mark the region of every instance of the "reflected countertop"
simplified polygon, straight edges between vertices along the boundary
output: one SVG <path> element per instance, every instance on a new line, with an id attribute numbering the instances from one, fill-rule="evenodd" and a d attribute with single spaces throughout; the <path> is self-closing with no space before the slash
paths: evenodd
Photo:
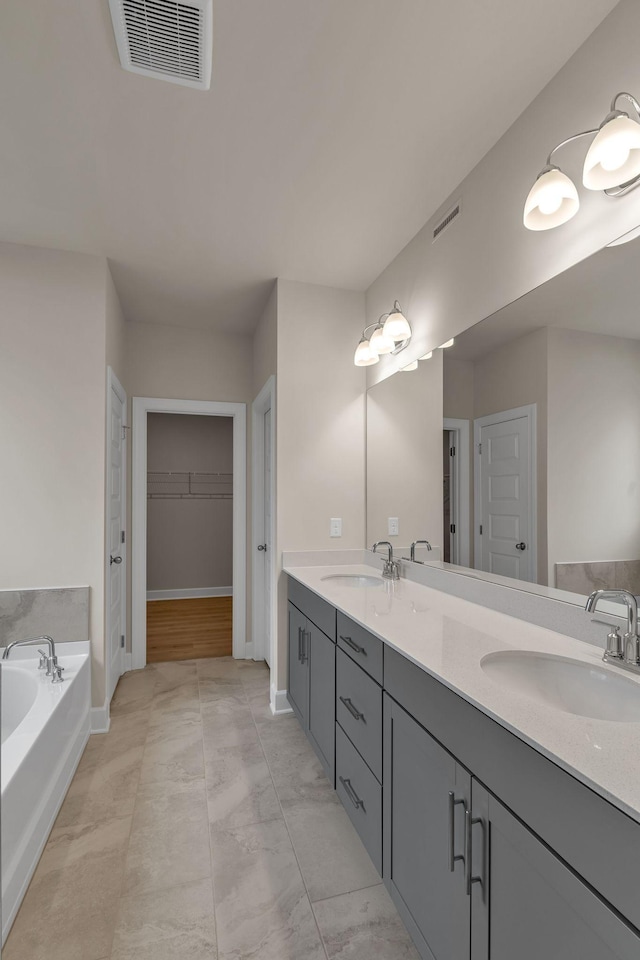
<path id="1" fill-rule="evenodd" d="M 637 685 L 640 699 L 640 677 L 604 664 L 601 648 L 413 582 L 381 580 L 379 585 L 355 588 L 324 578 L 340 574 L 373 575 L 371 565 L 285 566 L 285 572 L 371 632 L 380 639 L 633 818 L 640 823 L 640 722 L 622 722 L 584 718 L 548 705 L 495 681 L 481 668 L 480 661 L 486 654 L 508 650 L 529 650 L 573 659 L 628 679 Z"/>

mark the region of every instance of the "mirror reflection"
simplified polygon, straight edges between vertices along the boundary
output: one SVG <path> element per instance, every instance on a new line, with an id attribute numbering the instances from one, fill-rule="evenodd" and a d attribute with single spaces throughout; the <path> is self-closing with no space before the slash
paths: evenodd
<path id="1" fill-rule="evenodd" d="M 440 546 L 442 559 L 485 573 L 545 585 L 583 595 L 597 588 L 623 588 L 640 595 L 640 325 L 639 290 L 640 240 L 603 250 L 461 334 L 450 349 L 435 351 L 433 360 L 420 362 L 417 374 L 399 374 L 372 388 L 368 393 L 367 530 L 369 542 L 381 536 L 401 544 L 423 535 Z M 385 435 L 396 459 L 396 499 L 382 507 L 380 490 L 389 488 L 390 462 L 383 463 Z M 411 519 L 408 537 L 388 538 L 385 518 L 400 512 Z M 411 447 L 408 434 L 400 443 L 393 433 L 407 434 L 406 423 L 412 424 L 414 445 L 426 443 L 420 455 L 414 448 L 406 461 L 400 447 Z M 412 392 L 401 382 L 416 377 L 423 385 Z M 441 491 L 437 517 L 433 503 L 433 491 Z M 433 401 L 438 383 L 443 382 L 440 404 Z M 401 413 L 399 393 L 405 394 L 407 406 Z M 389 395 L 394 399 L 391 414 L 387 405 Z M 412 475 L 405 478 L 405 463 Z"/>

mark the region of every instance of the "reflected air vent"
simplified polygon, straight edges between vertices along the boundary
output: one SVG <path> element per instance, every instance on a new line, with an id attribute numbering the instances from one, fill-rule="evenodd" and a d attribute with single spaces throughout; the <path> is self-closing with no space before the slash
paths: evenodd
<path id="1" fill-rule="evenodd" d="M 199 89 L 209 89 L 212 57 L 212 0 L 126 0 L 109 0 L 116 41 L 121 64 L 125 70 Z"/>
<path id="2" fill-rule="evenodd" d="M 432 242 L 438 239 L 443 232 L 454 220 L 461 213 L 461 201 L 458 201 L 447 213 L 436 226 L 433 231 Z"/>

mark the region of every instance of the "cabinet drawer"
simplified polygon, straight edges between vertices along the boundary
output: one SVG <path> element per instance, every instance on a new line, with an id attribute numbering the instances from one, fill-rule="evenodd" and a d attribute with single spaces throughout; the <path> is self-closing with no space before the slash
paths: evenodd
<path id="1" fill-rule="evenodd" d="M 288 581 L 288 599 L 292 603 L 327 636 L 333 641 L 336 642 L 336 611 L 333 606 L 294 579 L 289 576 Z"/>
<path id="2" fill-rule="evenodd" d="M 382 689 L 355 663 L 340 649 L 338 649 L 336 667 L 336 717 L 343 730 L 348 736 L 378 780 L 382 783 Z"/>
<path id="3" fill-rule="evenodd" d="M 376 869 L 382 875 L 382 788 L 364 761 L 341 728 L 336 725 L 336 790 L 366 849 Z"/>
<path id="4" fill-rule="evenodd" d="M 337 623 L 338 645 L 375 680 L 382 685 L 383 681 L 383 642 L 339 611 L 337 615 Z"/>

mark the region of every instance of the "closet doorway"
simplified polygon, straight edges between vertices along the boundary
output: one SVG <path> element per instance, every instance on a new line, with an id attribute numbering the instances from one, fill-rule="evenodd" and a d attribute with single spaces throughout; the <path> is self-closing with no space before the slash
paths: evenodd
<path id="1" fill-rule="evenodd" d="M 134 398 L 133 447 L 133 489 L 132 658 L 134 669 L 148 662 L 222 656 L 245 657 L 245 534 L 246 406 L 242 404 Z"/>

